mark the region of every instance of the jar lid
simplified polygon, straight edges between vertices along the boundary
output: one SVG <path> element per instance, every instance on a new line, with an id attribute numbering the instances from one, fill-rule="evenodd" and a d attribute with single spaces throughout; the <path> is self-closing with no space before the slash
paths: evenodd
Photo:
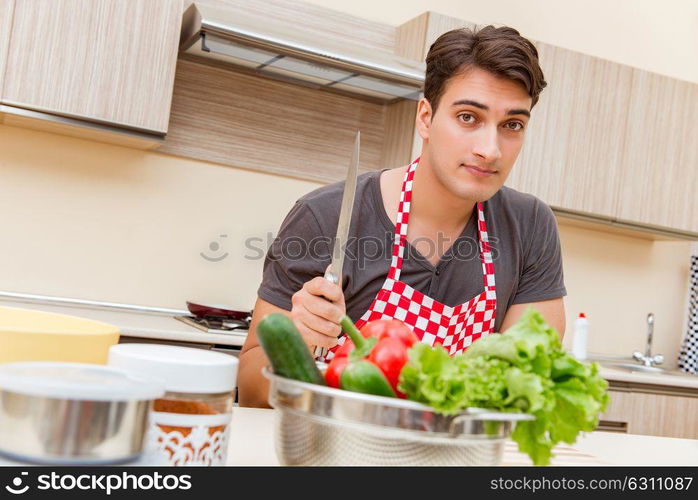
<path id="1" fill-rule="evenodd" d="M 109 349 L 108 365 L 121 368 L 138 375 L 156 377 L 163 380 L 167 391 L 203 394 L 230 392 L 235 389 L 238 364 L 238 359 L 232 355 L 196 348 L 182 347 L 158 344 L 134 344 L 116 344 Z"/>
<path id="2" fill-rule="evenodd" d="M 60 399 L 103 401 L 124 401 L 156 399 L 164 394 L 164 385 L 161 381 L 137 376 L 118 369 L 104 366 L 82 363 L 52 362 L 14 362 L 0 365 L 0 390 L 19 394 Z"/>

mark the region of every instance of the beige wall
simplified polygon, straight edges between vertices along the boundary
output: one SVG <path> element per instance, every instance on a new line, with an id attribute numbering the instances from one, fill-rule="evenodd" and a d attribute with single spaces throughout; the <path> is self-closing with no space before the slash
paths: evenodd
<path id="1" fill-rule="evenodd" d="M 251 237 L 264 238 L 275 231 L 294 200 L 318 184 L 87 141 L 0 125 L 0 290 L 56 295 L 182 308 L 187 298 L 226 303 L 236 307 L 252 307 L 263 260 L 248 260 L 244 241 Z M 649 311 L 656 313 L 656 352 L 663 352 L 673 364 L 685 326 L 689 242 L 659 242 L 562 225 L 561 230 L 568 290 L 568 345 L 574 316 L 582 310 L 590 317 L 590 350 L 624 355 L 644 346 L 645 316 Z M 465 2 L 432 0 L 393 2 L 355 2 L 329 1 L 315 2 L 395 25 L 429 9 L 479 22 L 501 22 L 518 26 L 527 36 L 678 77 L 696 80 L 696 66 L 687 64 L 685 43 L 695 39 L 696 9 L 687 2 L 554 2 Z M 217 263 L 202 259 L 201 251 L 215 257 L 229 251 L 229 257 Z M 646 49 L 671 44 L 671 53 Z M 212 241 L 222 245 L 216 253 L 208 248 Z M 643 26 L 649 29 L 646 35 L 637 36 Z M 589 26 L 599 27 L 588 37 Z M 266 242 L 255 244 L 266 249 Z"/>
<path id="2" fill-rule="evenodd" d="M 653 341 L 653 353 L 663 353 L 667 359 L 666 364 L 674 363 L 687 323 L 687 294 L 691 243 L 683 241 L 656 241 L 578 228 L 561 223 L 560 234 L 563 251 L 565 279 L 568 293 L 566 300 L 568 328 L 564 344 L 571 348 L 574 317 L 583 311 L 589 319 L 589 351 L 599 353 L 625 355 L 637 350 L 645 351 L 647 327 L 646 320 L 649 311 L 655 314 L 655 333 Z"/>
<path id="3" fill-rule="evenodd" d="M 695 62 L 698 56 L 698 3 L 693 0 L 588 0 L 584 1 L 562 0 L 500 0 L 478 1 L 448 0 L 391 0 L 379 2 L 372 0 L 307 0 L 312 3 L 387 24 L 399 25 L 428 10 L 481 24 L 489 23 L 511 25 L 530 38 L 673 77 L 698 82 L 698 66 Z"/>
<path id="4" fill-rule="evenodd" d="M 254 246 L 266 249 L 268 233 L 273 233 L 296 198 L 319 185 L 311 183 L 158 154 L 0 125 L 0 249 L 0 290 L 23 292 L 182 308 L 187 299 L 206 300 L 245 308 L 253 305 L 263 260 L 246 258 L 257 253 L 245 247 L 246 238 L 261 238 Z M 597 352 L 622 354 L 644 347 L 645 313 L 654 311 L 657 323 L 656 352 L 676 353 L 684 326 L 689 242 L 660 242 L 561 225 L 567 288 L 568 326 L 579 311 L 584 311 L 590 318 L 590 349 Z M 230 255 L 219 262 L 210 262 L 201 257 L 202 252 L 211 257 Z M 217 241 L 221 248 L 214 253 L 208 246 Z"/>
<path id="5" fill-rule="evenodd" d="M 298 197 L 320 185 L 307 182 L 214 165 L 170 156 L 0 125 L 0 278 L 0 290 L 53 295 L 182 308 L 188 299 L 206 300 L 246 308 L 252 307 L 263 261 L 245 259 L 256 253 L 245 248 L 246 238 L 266 238 L 267 232 L 275 233 L 283 217 Z M 228 257 L 218 262 L 206 261 L 202 254 L 216 258 L 228 253 Z M 217 242 L 221 247 L 214 253 L 208 245 Z M 266 250 L 267 241 L 255 245 Z"/>

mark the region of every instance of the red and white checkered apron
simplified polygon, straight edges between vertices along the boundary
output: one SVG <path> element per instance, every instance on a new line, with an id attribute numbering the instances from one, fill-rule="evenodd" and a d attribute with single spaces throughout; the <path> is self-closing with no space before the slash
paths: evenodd
<path id="1" fill-rule="evenodd" d="M 496 318 L 496 299 L 495 272 L 490 248 L 482 203 L 477 203 L 479 245 L 483 271 L 484 291 L 465 303 L 452 307 L 443 304 L 414 289 L 399 279 L 402 266 L 407 234 L 413 181 L 419 158 L 408 167 L 403 183 L 397 219 L 391 266 L 385 282 L 369 308 L 356 324 L 359 329 L 370 321 L 381 319 L 398 319 L 411 327 L 421 341 L 430 345 L 440 344 L 448 350 L 450 355 L 460 354 L 476 340 L 493 332 Z M 338 346 L 328 352 L 327 360 L 331 358 Z M 345 341 L 346 335 L 339 339 L 340 346 Z"/>

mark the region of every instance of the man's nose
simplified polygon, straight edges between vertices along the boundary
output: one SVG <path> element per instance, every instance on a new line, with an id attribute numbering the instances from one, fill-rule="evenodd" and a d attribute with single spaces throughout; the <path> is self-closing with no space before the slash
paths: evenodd
<path id="1" fill-rule="evenodd" d="M 499 146 L 498 130 L 496 126 L 490 127 L 481 127 L 478 134 L 473 153 L 487 162 L 493 162 L 497 160 L 501 157 L 501 152 Z"/>

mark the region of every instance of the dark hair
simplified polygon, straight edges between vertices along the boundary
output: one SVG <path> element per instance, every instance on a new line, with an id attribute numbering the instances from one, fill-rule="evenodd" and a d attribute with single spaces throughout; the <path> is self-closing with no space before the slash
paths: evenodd
<path id="1" fill-rule="evenodd" d="M 539 94 L 547 85 L 538 61 L 538 53 L 534 45 L 528 40 L 520 35 L 516 29 L 509 27 L 495 27 L 491 25 L 479 29 L 461 28 L 449 31 L 441 35 L 431 46 L 426 58 L 426 74 L 424 88 L 424 96 L 430 103 L 435 113 L 448 80 L 452 77 L 475 67 L 491 72 L 495 75 L 522 84 L 532 99 L 532 107 L 537 103 Z"/>

